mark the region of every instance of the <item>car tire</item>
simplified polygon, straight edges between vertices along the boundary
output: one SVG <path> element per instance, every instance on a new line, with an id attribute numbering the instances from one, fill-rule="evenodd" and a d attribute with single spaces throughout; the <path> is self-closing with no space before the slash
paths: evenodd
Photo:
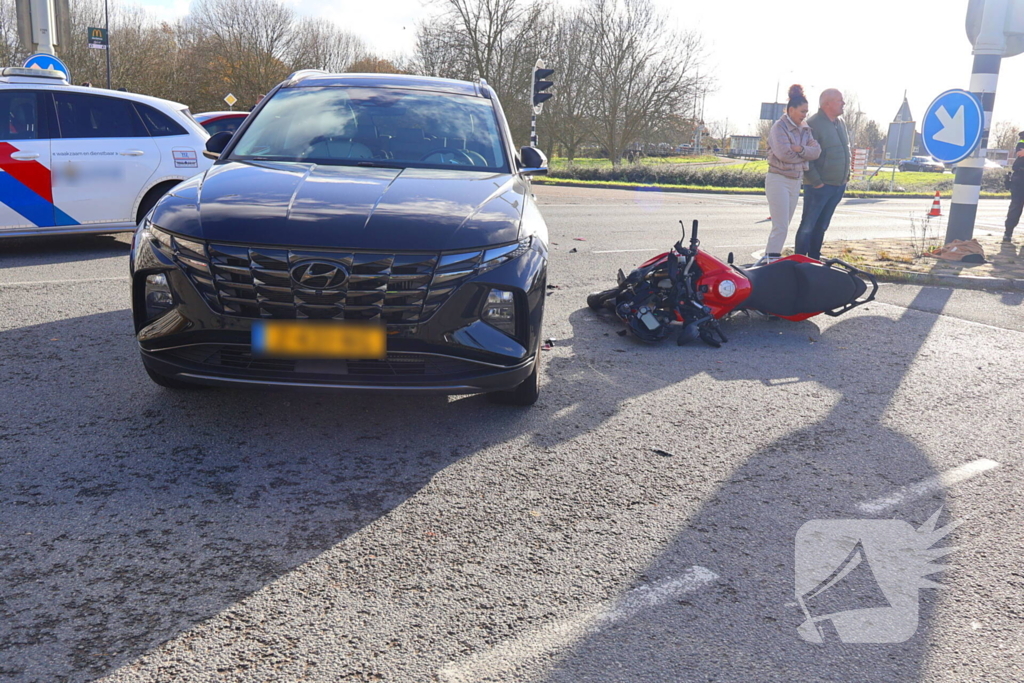
<path id="1" fill-rule="evenodd" d="M 491 402 L 503 405 L 509 405 L 527 407 L 535 404 L 539 396 L 539 371 L 541 363 L 541 357 L 538 349 L 531 374 L 522 382 L 512 390 L 489 393 L 487 397 Z"/>
<path id="2" fill-rule="evenodd" d="M 142 220 L 149 212 L 161 197 L 182 181 L 168 181 L 157 185 L 150 189 L 141 201 L 138 210 L 136 224 L 141 223 Z"/>
<path id="3" fill-rule="evenodd" d="M 589 294 L 587 298 L 588 307 L 593 310 L 598 311 L 613 307 L 608 305 L 608 302 L 613 299 L 618 292 L 620 288 L 615 288 Z"/>
<path id="4" fill-rule="evenodd" d="M 146 367 L 146 371 L 151 380 L 158 385 L 165 388 L 176 390 L 194 390 L 202 388 L 202 386 L 181 381 L 158 373 Z"/>

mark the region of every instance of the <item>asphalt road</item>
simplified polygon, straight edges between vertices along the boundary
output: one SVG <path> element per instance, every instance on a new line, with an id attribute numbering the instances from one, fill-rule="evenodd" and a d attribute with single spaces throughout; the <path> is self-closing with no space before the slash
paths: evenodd
<path id="1" fill-rule="evenodd" d="M 223 390 L 173 393 L 150 383 L 137 359 L 126 302 L 127 236 L 0 242 L 0 681 L 509 681 L 537 683 L 711 681 L 1024 681 L 1024 609 L 1021 370 L 1024 318 L 1022 295 L 883 285 L 878 301 L 845 316 L 797 323 L 738 318 L 725 323 L 726 347 L 641 346 L 584 307 L 584 295 L 675 240 L 678 219 L 701 219 L 703 243 L 716 253 L 750 253 L 768 232 L 764 199 L 541 188 L 553 243 L 546 334 L 557 341 L 544 357 L 542 397 L 531 410 L 494 406 L 482 398 L 356 396 Z M 920 588 L 920 613 L 898 612 L 914 634 L 901 643 L 805 643 L 796 630 L 805 617 L 795 595 L 795 538 L 809 520 L 904 520 L 918 529 L 940 508 L 938 524 L 961 523 L 945 539 L 932 534 L 924 544 L 955 545 L 935 588 Z M 905 234 L 910 212 L 925 213 L 924 202 L 852 201 L 842 205 L 829 237 Z M 984 201 L 983 220 L 997 224 L 1006 202 Z"/>

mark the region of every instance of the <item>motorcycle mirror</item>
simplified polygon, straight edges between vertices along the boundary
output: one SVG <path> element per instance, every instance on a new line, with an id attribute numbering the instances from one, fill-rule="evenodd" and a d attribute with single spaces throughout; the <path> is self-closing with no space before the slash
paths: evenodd
<path id="1" fill-rule="evenodd" d="M 698 339 L 700 334 L 699 328 L 696 323 L 687 324 L 680 333 L 677 341 L 677 345 L 681 346 Z"/>

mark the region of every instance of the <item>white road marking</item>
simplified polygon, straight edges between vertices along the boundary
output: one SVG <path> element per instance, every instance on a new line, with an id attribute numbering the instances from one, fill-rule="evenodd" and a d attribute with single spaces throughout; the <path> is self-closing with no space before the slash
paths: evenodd
<path id="1" fill-rule="evenodd" d="M 601 604 L 586 610 L 573 617 L 550 624 L 490 649 L 444 666 L 438 673 L 439 679 L 446 683 L 470 683 L 517 669 L 522 664 L 562 650 L 583 638 L 618 622 L 629 619 L 648 609 L 658 606 L 684 594 L 693 592 L 719 579 L 715 572 L 699 566 L 692 566 L 679 577 L 666 580 L 654 585 L 638 587 L 609 604 Z"/>
<path id="2" fill-rule="evenodd" d="M 115 277 L 94 278 L 82 279 L 53 280 L 35 281 L 9 282 L 0 282 L 0 287 L 15 287 L 22 286 L 74 284 L 98 282 L 119 281 L 126 281 L 130 278 L 127 276 L 119 276 Z"/>
<path id="3" fill-rule="evenodd" d="M 860 503 L 857 507 L 859 511 L 865 514 L 879 514 L 911 500 L 925 496 L 971 478 L 982 473 L 998 467 L 999 463 L 987 458 L 981 458 L 964 465 L 951 469 L 919 482 L 902 488 L 890 495 L 871 501 Z"/>
<path id="4" fill-rule="evenodd" d="M 628 249 L 614 250 L 603 250 L 593 251 L 589 253 L 596 254 L 618 253 L 641 252 L 661 252 L 665 251 L 665 247 L 659 248 Z M 746 248 L 757 246 L 757 244 L 746 244 L 742 245 L 714 245 L 715 250 Z"/>

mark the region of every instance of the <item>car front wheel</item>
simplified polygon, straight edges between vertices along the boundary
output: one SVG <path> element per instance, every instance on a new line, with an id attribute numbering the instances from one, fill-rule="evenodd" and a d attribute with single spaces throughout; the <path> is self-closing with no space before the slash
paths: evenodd
<path id="1" fill-rule="evenodd" d="M 521 383 L 512 390 L 489 393 L 487 397 L 492 402 L 505 405 L 524 406 L 532 406 L 537 400 L 539 396 L 539 371 L 541 363 L 541 357 L 538 349 L 531 374 Z"/>

